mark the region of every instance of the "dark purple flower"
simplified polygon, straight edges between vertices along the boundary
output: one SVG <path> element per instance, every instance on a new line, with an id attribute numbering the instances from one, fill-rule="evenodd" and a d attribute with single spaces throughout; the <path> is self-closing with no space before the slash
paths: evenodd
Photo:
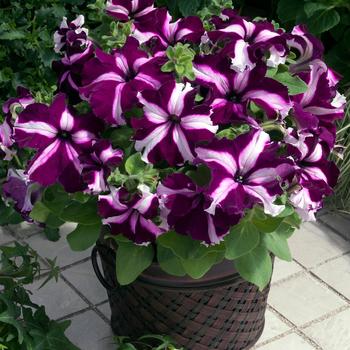
<path id="1" fill-rule="evenodd" d="M 13 134 L 13 121 L 16 117 L 17 113 L 16 109 L 19 107 L 23 109 L 27 107 L 30 104 L 34 103 L 35 101 L 29 90 L 20 86 L 17 89 L 17 97 L 8 99 L 3 105 L 2 109 L 5 115 L 4 121 L 0 126 L 0 153 L 1 157 L 5 160 L 10 161 L 16 153 L 15 149 L 11 149 L 14 143 Z"/>
<path id="2" fill-rule="evenodd" d="M 11 115 L 12 116 L 14 114 L 14 110 L 18 107 L 25 108 L 30 104 L 34 103 L 35 101 L 33 96 L 28 89 L 25 88 L 21 86 L 17 87 L 17 97 L 11 98 L 6 101 L 3 105 L 2 108 L 3 112 L 7 115 Z"/>
<path id="3" fill-rule="evenodd" d="M 290 200 L 295 207 L 299 215 L 306 221 L 315 220 L 315 212 L 321 208 L 324 197 L 331 194 L 333 192 L 332 188 L 336 185 L 339 174 L 339 171 L 334 162 L 328 161 L 330 150 L 327 144 L 325 143 L 317 136 L 307 132 L 301 132 L 297 133 L 289 129 L 289 133 L 284 140 L 288 146 L 288 154 L 294 158 L 295 163 L 296 177 L 291 189 Z"/>
<path id="4" fill-rule="evenodd" d="M 155 163 L 166 160 L 170 166 L 182 164 L 187 161 L 193 161 L 195 157 L 194 152 L 195 145 L 200 141 L 211 140 L 219 127 L 214 126 L 210 117 L 211 112 L 209 107 L 195 104 L 195 98 L 196 90 L 192 88 L 189 83 L 183 84 L 172 81 L 163 85 L 159 91 L 149 90 L 142 92 L 139 96 L 139 101 L 144 105 L 144 116 L 140 119 L 132 119 L 132 125 L 136 130 L 135 141 L 136 139 L 135 147 L 137 151 L 143 151 L 143 160 L 147 162 Z"/>
<path id="5" fill-rule="evenodd" d="M 83 87 L 79 90 L 83 96 L 89 99 L 94 113 L 99 117 L 114 125 L 125 125 L 124 112 L 132 108 L 137 102 L 137 93 L 147 88 L 153 88 L 157 89 L 161 86 L 162 82 L 168 79 L 170 75 L 161 72 L 161 67 L 165 62 L 163 58 L 149 58 L 146 52 L 140 49 L 138 41 L 130 36 L 122 49 L 116 51 L 111 55 L 104 53 L 100 50 L 96 50 L 96 58 L 86 63 L 83 72 Z"/>
<path id="6" fill-rule="evenodd" d="M 64 17 L 59 29 L 54 33 L 55 51 L 58 52 L 64 51 L 65 55 L 61 60 L 55 61 L 52 63 L 53 70 L 57 72 L 58 76 L 58 91 L 66 93 L 72 101 L 77 103 L 80 102 L 79 92 L 79 88 L 81 85 L 81 74 L 84 63 L 93 57 L 94 51 L 94 47 L 92 42 L 88 37 L 88 30 L 83 27 L 84 21 L 84 16 L 80 15 L 74 21 L 67 23 L 67 19 Z"/>
<path id="7" fill-rule="evenodd" d="M 264 109 L 270 118 L 276 117 L 280 114 L 283 118 L 287 115 L 291 107 L 291 103 L 289 97 L 287 88 L 275 80 L 270 78 L 265 77 L 266 71 L 266 67 L 262 65 L 258 65 L 252 70 L 246 70 L 242 72 L 236 72 L 230 68 L 230 64 L 228 60 L 217 55 L 209 55 L 205 56 L 198 56 L 194 62 L 194 71 L 197 83 L 213 90 L 211 106 L 213 109 L 213 121 L 217 124 L 235 122 L 245 122 L 257 126 L 257 122 L 252 118 L 248 117 L 247 106 L 250 101 L 255 103 Z"/>
<path id="8" fill-rule="evenodd" d="M 168 11 L 164 8 L 160 8 L 148 14 L 146 20 L 144 16 L 142 21 L 135 23 L 135 29 L 132 35 L 142 44 L 149 42 L 154 37 L 158 38 L 165 51 L 168 46 L 172 46 L 179 42 L 189 42 L 200 43 L 201 38 L 204 33 L 203 25 L 199 17 L 193 16 L 180 19 L 172 23 L 172 18 Z"/>
<path id="9" fill-rule="evenodd" d="M 238 223 L 242 215 L 226 214 L 222 209 L 218 207 L 214 215 L 207 212 L 206 210 L 210 205 L 210 199 L 204 194 L 204 189 L 199 187 L 187 176 L 183 174 L 173 174 L 166 178 L 158 187 L 157 191 L 160 198 L 162 210 L 161 214 L 170 229 L 174 229 L 177 233 L 189 236 L 196 240 L 200 240 L 208 244 L 218 244 L 229 231 L 230 227 Z"/>
<path id="10" fill-rule="evenodd" d="M 143 245 L 154 241 L 163 231 L 151 220 L 157 217 L 159 204 L 157 195 L 150 193 L 148 186 L 141 185 L 138 192 L 134 194 L 129 193 L 125 188 L 121 188 L 117 189 L 112 187 L 110 195 L 103 195 L 99 196 L 99 213 L 103 219 L 103 224 L 110 226 L 112 235 L 122 234 L 129 239 L 137 244 Z"/>
<path id="11" fill-rule="evenodd" d="M 307 30 L 305 26 L 301 25 L 297 25 L 292 30 L 291 34 L 286 34 L 287 40 L 287 44 L 291 50 L 297 54 L 294 65 L 293 63 L 290 68 L 292 72 L 299 72 L 304 71 L 309 69 L 310 62 L 316 59 L 321 59 L 324 52 L 324 48 L 322 42 L 317 38 L 310 34 Z"/>
<path id="12" fill-rule="evenodd" d="M 340 119 L 344 117 L 344 107 L 346 102 L 345 97 L 336 92 L 333 81 L 329 81 L 328 67 L 321 61 L 316 59 L 310 66 L 310 71 L 308 72 L 299 73 L 299 76 L 305 81 L 308 86 L 308 88 L 305 93 L 294 96 L 292 96 L 294 110 L 293 115 L 296 121 L 298 128 L 302 130 L 315 130 L 322 126 L 330 131 L 331 131 L 335 120 Z M 335 137 L 335 133 L 330 139 L 330 147 L 334 146 Z M 333 72 L 330 73 L 333 77 Z"/>
<path id="13" fill-rule="evenodd" d="M 34 181 L 46 186 L 50 185 L 58 181 L 65 187 L 66 191 L 71 192 L 82 190 L 84 186 L 81 178 L 82 166 L 78 158 L 81 153 L 90 149 L 102 126 L 100 121 L 92 115 L 78 116 L 66 105 L 65 94 L 58 94 L 51 106 L 38 103 L 31 104 L 20 114 L 14 126 L 14 138 L 20 147 L 29 147 L 38 150 L 36 155 L 29 165 L 27 172 L 31 181 Z"/>
<path id="14" fill-rule="evenodd" d="M 65 51 L 68 56 L 80 53 L 86 50 L 86 46 L 91 45 L 91 42 L 88 38 L 88 29 L 83 27 L 85 19 L 83 15 L 79 15 L 74 21 L 68 22 L 66 17 L 63 17 L 63 19 L 58 30 L 54 34 L 54 48 L 57 53 Z"/>
<path id="15" fill-rule="evenodd" d="M 284 211 L 284 206 L 275 204 L 274 203 L 278 196 L 282 194 L 281 182 L 293 171 L 292 166 L 287 161 L 277 157 L 275 145 L 270 142 L 270 138 L 268 134 L 260 130 L 256 130 L 239 136 L 232 141 L 225 139 L 213 141 L 209 146 L 196 148 L 199 162 L 204 162 L 212 170 L 212 179 L 207 193 L 213 201 L 206 211 L 211 214 L 215 214 L 217 208 L 221 208 L 225 212 L 229 214 L 242 214 L 245 209 L 252 208 L 255 203 L 259 203 L 263 205 L 265 213 L 275 216 Z"/>
<path id="16" fill-rule="evenodd" d="M 241 72 L 247 69 L 250 70 L 254 68 L 256 64 L 263 56 L 267 51 L 269 54 L 267 61 L 268 65 L 273 67 L 285 62 L 288 51 L 287 50 L 285 38 L 281 34 L 275 30 L 273 25 L 266 21 L 262 21 L 250 22 L 239 16 L 232 10 L 224 10 L 220 16 L 214 16 L 212 21 L 216 29 L 207 33 L 209 38 L 213 43 L 221 42 L 226 43 L 222 52 L 231 57 L 231 68 L 237 72 Z"/>
<path id="17" fill-rule="evenodd" d="M 110 142 L 107 140 L 99 140 L 93 143 L 92 149 L 92 153 L 88 155 L 84 155 L 79 158 L 83 164 L 83 175 L 84 181 L 88 184 L 88 188 L 91 193 L 99 193 L 104 192 L 108 190 L 107 179 L 111 172 L 111 169 L 120 165 L 123 159 L 123 151 L 118 149 L 113 149 Z"/>
<path id="18" fill-rule="evenodd" d="M 2 186 L 3 193 L 6 198 L 14 201 L 16 210 L 21 213 L 26 220 L 30 220 L 29 215 L 33 208 L 35 202 L 39 200 L 42 192 L 42 187 L 38 184 L 30 181 L 28 175 L 25 174 L 23 170 L 9 169 L 6 182 Z"/>
<path id="19" fill-rule="evenodd" d="M 107 14 L 114 17 L 120 21 L 127 21 L 134 18 L 136 20 L 146 15 L 155 9 L 153 5 L 155 0 L 108 0 L 106 6 L 106 10 Z"/>

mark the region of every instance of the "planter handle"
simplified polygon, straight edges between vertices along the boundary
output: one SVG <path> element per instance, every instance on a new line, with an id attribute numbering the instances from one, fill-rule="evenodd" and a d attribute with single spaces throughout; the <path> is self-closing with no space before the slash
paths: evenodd
<path id="1" fill-rule="evenodd" d="M 101 251 L 110 249 L 102 245 L 98 244 L 99 245 L 95 245 L 91 253 L 91 259 L 93 268 L 96 275 L 101 284 L 108 290 L 106 291 L 111 291 L 115 289 L 115 286 L 113 286 L 108 282 L 107 281 L 101 271 L 97 260 L 97 256 L 98 252 L 100 254 L 100 258 L 102 259 L 101 255 Z M 102 256 L 105 255 L 102 251 Z"/>

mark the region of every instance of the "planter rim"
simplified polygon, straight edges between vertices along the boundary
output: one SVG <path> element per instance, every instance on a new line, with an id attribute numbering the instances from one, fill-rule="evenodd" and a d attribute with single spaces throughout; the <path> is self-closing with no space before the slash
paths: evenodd
<path id="1" fill-rule="evenodd" d="M 151 286 L 156 289 L 177 291 L 182 290 L 182 291 L 207 290 L 214 289 L 229 285 L 239 284 L 242 279 L 238 272 L 236 270 L 233 261 L 225 260 L 215 265 L 202 277 L 198 279 L 195 279 L 187 275 L 183 276 L 174 276 L 162 270 L 158 262 L 153 262 L 133 283 L 141 284 L 145 286 Z M 106 252 L 110 251 L 109 257 L 113 256 L 116 252 L 117 248 L 112 245 L 114 243 L 107 240 L 100 240 L 96 245 L 92 253 L 92 261 L 97 276 L 102 284 L 107 290 L 111 291 L 117 288 L 124 288 L 118 285 L 112 286 L 107 283 L 97 264 L 97 253 L 99 253 L 101 259 L 106 259 Z M 113 261 L 104 261 L 108 264 L 115 264 L 115 260 Z"/>

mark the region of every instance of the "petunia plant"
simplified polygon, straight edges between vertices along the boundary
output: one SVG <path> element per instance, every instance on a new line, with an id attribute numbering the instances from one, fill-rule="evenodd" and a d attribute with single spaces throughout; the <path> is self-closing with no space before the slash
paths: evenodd
<path id="1" fill-rule="evenodd" d="M 345 98 L 336 90 L 340 77 L 323 62 L 323 44 L 302 26 L 297 26 L 289 33 L 264 19 L 242 18 L 235 10 L 226 8 L 218 15 L 191 16 L 174 20 L 165 8 L 157 8 L 152 0 L 112 0 L 106 2 L 106 12 L 116 20 L 116 28 L 124 28 L 115 47 L 104 51 L 99 43 L 90 38 L 82 15 L 70 22 L 65 18 L 54 36 L 54 47 L 63 57 L 52 66 L 58 75 L 56 96 L 49 105 L 35 101 L 30 92 L 21 87 L 18 98 L 10 99 L 3 107 L 5 120 L 0 129 L 0 146 L 3 158 L 10 168 L 1 189 L 5 205 L 13 204 L 26 220 L 42 225 L 49 232 L 56 232 L 66 221 L 78 224 L 67 238 L 73 250 L 87 249 L 100 238 L 112 239 L 117 248 L 116 263 L 117 279 L 121 285 L 131 283 L 154 262 L 171 275 L 200 278 L 214 265 L 227 258 L 244 278 L 263 289 L 270 281 L 274 256 L 288 261 L 292 259 L 287 240 L 302 221 L 313 220 L 325 197 L 330 194 L 337 181 L 338 171 L 330 156 L 335 144 L 335 122 L 343 117 Z"/>

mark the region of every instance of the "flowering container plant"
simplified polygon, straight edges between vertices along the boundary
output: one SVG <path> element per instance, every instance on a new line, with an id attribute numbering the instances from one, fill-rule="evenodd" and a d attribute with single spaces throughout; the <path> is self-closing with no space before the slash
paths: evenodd
<path id="1" fill-rule="evenodd" d="M 91 39 L 82 15 L 69 23 L 65 18 L 54 36 L 55 50 L 64 56 L 52 66 L 58 74 L 57 94 L 49 104 L 38 103 L 26 89 L 19 89 L 19 96 L 6 102 L 3 108 L 5 120 L 1 127 L 1 151 L 11 168 L 1 190 L 7 203 L 11 201 L 26 220 L 42 224 L 49 233 L 56 232 L 64 222 L 74 222 L 78 225 L 67 237 L 73 250 L 84 250 L 97 243 L 92 256 L 95 269 L 102 282 L 108 289 L 112 310 L 112 327 L 117 334 L 137 337 L 144 333 L 168 333 L 182 346 L 189 349 L 247 349 L 255 343 L 263 329 L 267 294 L 275 256 L 288 261 L 292 260 L 287 241 L 302 220 L 314 220 L 325 196 L 331 194 L 339 172 L 329 157 L 335 142 L 335 121 L 342 118 L 345 99 L 335 90 L 340 77 L 322 61 L 323 47 L 303 26 L 298 26 L 290 33 L 263 19 L 248 20 L 232 9 L 211 7 L 212 14 L 203 9 L 201 18 L 195 16 L 173 20 L 165 8 L 155 8 L 152 0 L 128 1 L 107 1 L 106 12 L 117 20 L 110 40 L 115 47 L 108 52 L 103 51 L 96 40 Z M 106 277 L 100 272 L 96 258 L 99 252 Z"/>

